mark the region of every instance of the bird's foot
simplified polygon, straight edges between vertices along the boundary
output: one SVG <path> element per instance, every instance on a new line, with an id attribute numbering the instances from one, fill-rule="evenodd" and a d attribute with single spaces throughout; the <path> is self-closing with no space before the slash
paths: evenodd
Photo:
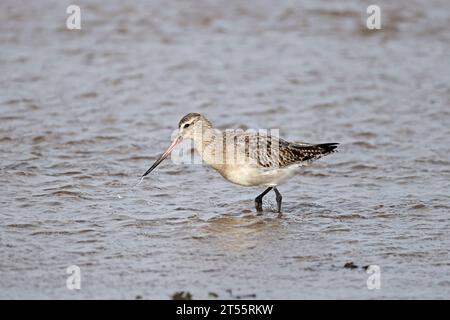
<path id="1" fill-rule="evenodd" d="M 255 201 L 255 206 L 256 210 L 260 215 L 263 211 L 262 204 L 262 201 Z"/>

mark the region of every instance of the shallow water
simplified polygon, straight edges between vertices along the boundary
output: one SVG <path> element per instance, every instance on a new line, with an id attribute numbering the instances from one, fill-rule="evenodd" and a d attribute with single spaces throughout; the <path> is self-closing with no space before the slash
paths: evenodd
<path id="1" fill-rule="evenodd" d="M 178 4 L 161 1 L 108 1 L 78 1 L 82 11 L 82 31 L 65 30 L 66 1 L 3 1 L 0 5 L 0 166 L 0 298 L 115 298 L 169 298 L 177 291 L 190 291 L 194 299 L 211 298 L 210 291 L 222 298 L 343 298 L 362 299 L 385 298 L 450 298 L 450 221 L 450 4 L 446 1 L 380 1 L 383 31 L 364 30 L 366 1 L 283 1 L 212 2 L 188 1 Z M 274 193 L 265 198 L 265 214 L 256 216 L 252 201 L 263 189 L 235 186 L 223 180 L 218 173 L 203 165 L 177 165 L 167 161 L 135 188 L 138 178 L 167 146 L 181 116 L 192 111 L 204 113 L 219 128 L 278 128 L 285 139 L 315 142 L 342 142 L 340 153 L 327 156 L 279 188 L 284 198 L 284 218 L 276 219 Z M 66 268 L 72 264 L 81 267 L 81 290 L 66 289 Z M 381 272 L 381 289 L 368 290 L 365 265 L 379 265 Z M 350 261 L 359 266 L 354 269 L 342 267 Z"/>

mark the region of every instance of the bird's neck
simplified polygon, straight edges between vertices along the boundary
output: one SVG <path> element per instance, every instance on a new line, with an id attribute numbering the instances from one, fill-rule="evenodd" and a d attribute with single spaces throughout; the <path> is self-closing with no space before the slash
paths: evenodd
<path id="1" fill-rule="evenodd" d="M 217 158 L 221 156 L 223 145 L 223 136 L 222 132 L 216 129 L 210 128 L 205 128 L 202 132 L 201 136 L 196 137 L 194 140 L 194 144 L 197 151 L 205 162 L 215 168 L 216 168 L 224 163 Z"/>

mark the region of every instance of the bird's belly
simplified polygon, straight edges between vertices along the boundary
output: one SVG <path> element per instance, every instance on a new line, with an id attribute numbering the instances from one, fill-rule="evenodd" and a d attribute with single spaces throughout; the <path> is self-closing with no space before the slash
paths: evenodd
<path id="1" fill-rule="evenodd" d="M 259 184 L 255 180 L 257 173 L 255 169 L 251 168 L 236 166 L 226 166 L 218 171 L 224 178 L 231 182 L 239 185 L 248 186 L 253 186 Z"/>

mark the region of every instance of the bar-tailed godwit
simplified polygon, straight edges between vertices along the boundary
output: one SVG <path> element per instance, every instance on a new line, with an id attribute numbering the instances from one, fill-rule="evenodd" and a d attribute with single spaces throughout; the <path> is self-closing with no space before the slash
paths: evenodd
<path id="1" fill-rule="evenodd" d="M 196 113 L 190 113 L 180 119 L 178 133 L 170 146 L 142 176 L 146 176 L 156 168 L 164 159 L 168 157 L 176 146 L 184 139 L 193 139 L 195 148 L 205 162 L 220 173 L 225 179 L 236 184 L 244 186 L 264 186 L 268 188 L 254 199 L 257 212 L 262 212 L 262 198 L 273 189 L 276 195 L 277 211 L 281 217 L 281 208 L 282 196 L 276 187 L 297 173 L 301 167 L 309 163 L 335 151 L 339 143 L 328 143 L 316 144 L 288 142 L 269 134 L 253 131 L 228 131 L 222 132 L 213 128 L 211 122 L 203 115 Z"/>

